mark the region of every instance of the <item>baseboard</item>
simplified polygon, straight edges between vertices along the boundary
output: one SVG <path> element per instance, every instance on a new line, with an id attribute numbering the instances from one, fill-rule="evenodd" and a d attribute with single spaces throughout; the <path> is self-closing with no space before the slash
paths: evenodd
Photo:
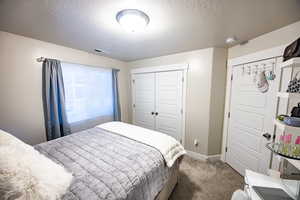
<path id="1" fill-rule="evenodd" d="M 216 161 L 221 160 L 221 154 L 218 154 L 214 155 L 209 155 L 207 159 L 209 159 L 211 161 Z"/>
<path id="2" fill-rule="evenodd" d="M 202 154 L 190 151 L 187 151 L 187 155 L 195 159 L 204 161 L 207 160 L 207 156 Z"/>
<path id="3" fill-rule="evenodd" d="M 214 161 L 220 160 L 221 155 L 220 154 L 214 155 L 209 155 L 209 156 L 194 152 L 190 151 L 187 151 L 187 155 L 195 159 L 205 161 L 207 160 Z"/>

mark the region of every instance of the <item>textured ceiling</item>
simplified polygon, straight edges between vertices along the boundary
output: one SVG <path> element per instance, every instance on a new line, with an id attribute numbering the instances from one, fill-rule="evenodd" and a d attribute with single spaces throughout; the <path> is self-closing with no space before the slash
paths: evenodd
<path id="1" fill-rule="evenodd" d="M 265 33 L 300 20 L 300 0 L 0 0 L 0 30 L 6 31 L 90 52 L 97 48 L 104 50 L 107 56 L 121 60 L 128 61 L 209 47 L 226 47 L 225 40 L 228 36 L 234 35 L 241 41 L 251 39 Z M 150 16 L 150 23 L 143 33 L 127 33 L 116 23 L 115 16 L 118 11 L 128 8 L 134 8 L 142 10 Z"/>

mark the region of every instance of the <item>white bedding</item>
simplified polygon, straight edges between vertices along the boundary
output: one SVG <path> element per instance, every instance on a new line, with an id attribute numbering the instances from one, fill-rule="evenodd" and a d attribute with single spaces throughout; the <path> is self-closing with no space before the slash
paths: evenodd
<path id="1" fill-rule="evenodd" d="M 164 158 L 168 167 L 172 167 L 172 166 L 176 160 L 176 159 L 185 154 L 186 154 L 186 152 L 183 147 L 177 140 L 172 137 L 162 133 L 133 125 L 121 122 L 109 122 L 96 126 L 104 129 L 118 134 L 126 137 L 143 143 L 153 147 L 160 151 Z"/>

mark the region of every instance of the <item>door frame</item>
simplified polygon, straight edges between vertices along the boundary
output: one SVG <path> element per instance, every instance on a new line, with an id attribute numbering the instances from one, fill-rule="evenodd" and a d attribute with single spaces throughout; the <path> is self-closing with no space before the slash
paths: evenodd
<path id="1" fill-rule="evenodd" d="M 264 50 L 253 53 L 243 56 L 227 60 L 227 72 L 226 85 L 225 106 L 224 111 L 223 132 L 222 144 L 221 155 L 221 160 L 226 163 L 226 151 L 228 139 L 228 131 L 230 119 L 229 117 L 230 109 L 231 98 L 232 82 L 232 71 L 233 67 L 240 65 L 254 62 L 261 61 L 268 59 L 281 57 L 283 54 L 286 45 L 281 45 L 283 46 L 280 46 Z"/>
<path id="2" fill-rule="evenodd" d="M 182 135 L 182 145 L 185 146 L 185 139 L 186 133 L 185 135 L 186 125 L 186 103 L 187 83 L 188 77 L 187 75 L 189 67 L 189 63 L 179 63 L 181 64 L 163 65 L 159 66 L 143 67 L 137 68 L 130 70 L 130 77 L 131 97 L 131 107 L 132 113 L 133 115 L 134 103 L 134 99 L 133 80 L 133 76 L 134 74 L 153 73 L 159 72 L 176 71 L 182 71 L 183 73 L 183 85 L 182 114 L 182 125 L 181 129 Z"/>

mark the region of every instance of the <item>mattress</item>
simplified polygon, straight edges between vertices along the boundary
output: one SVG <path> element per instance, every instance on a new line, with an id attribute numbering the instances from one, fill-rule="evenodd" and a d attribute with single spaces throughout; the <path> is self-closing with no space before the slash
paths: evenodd
<path id="1" fill-rule="evenodd" d="M 74 178 L 69 189 L 62 199 L 65 200 L 77 199 L 84 200 L 97 200 L 101 199 L 110 200 L 153 200 L 162 189 L 167 182 L 171 174 L 172 169 L 167 167 L 161 153 L 155 148 L 128 138 L 103 129 L 98 127 L 83 131 L 61 138 L 34 146 L 38 151 L 45 155 L 55 162 L 62 165 L 73 174 Z"/>

